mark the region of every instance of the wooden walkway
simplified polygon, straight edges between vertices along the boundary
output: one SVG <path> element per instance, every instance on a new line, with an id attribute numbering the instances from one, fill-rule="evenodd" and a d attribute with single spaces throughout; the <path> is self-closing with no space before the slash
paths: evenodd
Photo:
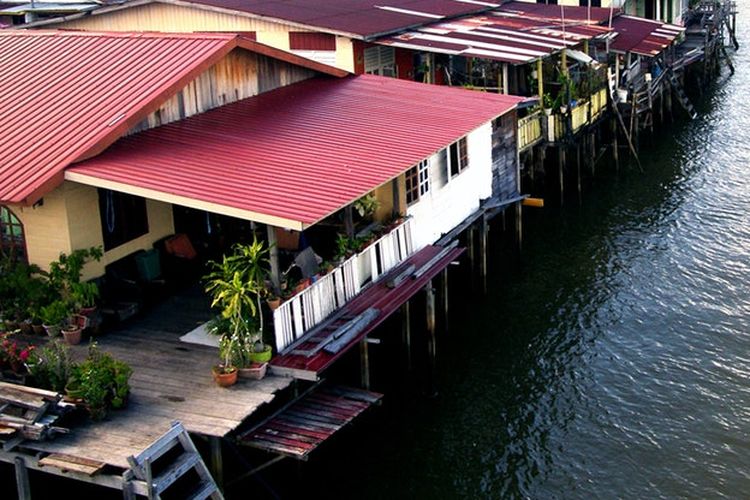
<path id="1" fill-rule="evenodd" d="M 97 461 L 122 468 L 128 468 L 127 457 L 139 453 L 170 428 L 172 421 L 180 421 L 189 432 L 208 436 L 223 437 L 235 429 L 262 405 L 273 400 L 276 392 L 289 386 L 293 380 L 289 378 L 269 376 L 260 381 L 240 380 L 237 385 L 226 389 L 216 386 L 211 375 L 211 368 L 218 360 L 218 349 L 179 341 L 179 337 L 207 320 L 209 315 L 206 299 L 200 293 L 192 292 L 172 297 L 149 312 L 145 317 L 127 323 L 125 327 L 107 333 L 97 338 L 100 348 L 129 363 L 134 371 L 131 381 L 131 393 L 127 409 L 112 411 L 106 421 L 85 423 L 72 429 L 70 434 L 45 442 L 25 442 L 22 447 L 53 453 L 60 453 Z M 85 357 L 87 346 L 82 344 L 73 348 L 77 357 Z"/>
<path id="2" fill-rule="evenodd" d="M 277 454 L 303 460 L 307 460 L 309 454 L 334 434 L 350 423 L 358 416 L 373 405 L 379 403 L 384 395 L 374 392 L 337 386 L 324 386 L 316 388 L 277 413 L 253 429 L 241 435 L 239 439 L 241 444 Z"/>

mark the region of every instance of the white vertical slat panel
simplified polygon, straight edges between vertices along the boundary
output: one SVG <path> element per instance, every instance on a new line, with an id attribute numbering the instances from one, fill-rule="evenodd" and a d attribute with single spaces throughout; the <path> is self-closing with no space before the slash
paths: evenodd
<path id="1" fill-rule="evenodd" d="M 305 331 L 302 319 L 302 307 L 301 302 L 298 296 L 291 298 L 290 300 L 292 307 L 293 320 L 295 337 L 298 338 Z"/>

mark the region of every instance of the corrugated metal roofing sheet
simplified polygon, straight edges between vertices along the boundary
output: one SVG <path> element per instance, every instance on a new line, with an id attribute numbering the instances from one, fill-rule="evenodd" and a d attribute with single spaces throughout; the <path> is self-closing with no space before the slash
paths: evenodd
<path id="1" fill-rule="evenodd" d="M 85 33 L 81 32 L 29 31 L 0 32 L 0 92 L 5 103 L 0 109 L 0 202 L 32 203 L 61 182 L 63 168 L 86 155 L 94 154 L 113 142 L 201 72 L 235 47 L 240 46 L 324 71 L 327 67 L 231 34 Z M 330 68 L 331 72 L 347 73 Z"/>
<path id="2" fill-rule="evenodd" d="M 514 1 L 505 3 L 497 10 L 506 13 L 515 13 L 523 16 L 528 19 L 544 20 L 557 22 L 561 22 L 564 15 L 565 21 L 573 23 L 602 24 L 609 20 L 610 12 L 610 8 L 575 6 L 565 6 L 541 3 L 532 3 L 526 2 Z M 620 11 L 619 9 L 612 9 L 612 15 L 617 16 Z"/>
<path id="3" fill-rule="evenodd" d="M 62 169 L 124 125 L 138 120 L 136 113 L 214 57 L 229 49 L 234 36 L 223 34 L 209 35 L 97 34 L 50 32 L 2 32 L 0 36 L 0 92 L 5 103 L 0 110 L 0 200 L 7 202 L 33 202 L 39 191 L 62 180 Z"/>
<path id="4" fill-rule="evenodd" d="M 394 32 L 443 18 L 479 12 L 499 5 L 501 0 L 352 0 L 307 0 L 303 2 L 296 0 L 187 0 L 191 3 L 223 8 L 334 31 L 366 38 Z"/>
<path id="5" fill-rule="evenodd" d="M 379 44 L 438 53 L 487 58 L 517 64 L 524 64 L 592 38 L 609 32 L 607 27 L 597 25 L 595 21 L 575 20 L 581 8 L 565 7 L 566 11 L 571 10 L 572 19 L 565 22 L 549 16 L 549 9 L 534 8 L 538 5 L 513 2 L 495 11 L 446 22 L 429 24 L 410 32 L 378 40 Z M 556 7 L 559 16 L 561 7 Z"/>
<path id="6" fill-rule="evenodd" d="M 314 223 L 399 175 L 418 162 L 445 147 L 482 124 L 514 108 L 521 98 L 411 82 L 362 74 L 344 79 L 316 78 L 285 87 L 177 122 L 122 139 L 103 154 L 70 169 L 66 175 L 69 180 L 114 189 L 292 228 L 300 228 Z"/>
<path id="7" fill-rule="evenodd" d="M 642 55 L 652 57 L 657 55 L 670 45 L 685 29 L 684 27 L 636 17 L 622 15 L 613 20 L 613 30 L 618 34 L 610 44 L 610 50 L 622 52 L 631 52 Z"/>

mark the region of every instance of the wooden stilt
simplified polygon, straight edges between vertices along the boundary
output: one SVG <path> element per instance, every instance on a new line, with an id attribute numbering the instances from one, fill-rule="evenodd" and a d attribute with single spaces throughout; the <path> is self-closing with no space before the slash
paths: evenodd
<path id="1" fill-rule="evenodd" d="M 223 457 L 222 450 L 222 440 L 218 437 L 212 436 L 209 437 L 211 461 L 211 473 L 215 482 L 220 490 L 223 491 L 224 485 Z"/>
<path id="2" fill-rule="evenodd" d="M 564 202 L 564 174 L 565 154 L 565 150 L 562 146 L 559 148 L 558 161 L 558 176 L 559 182 L 560 202 L 560 206 L 563 206 Z"/>
<path id="3" fill-rule="evenodd" d="M 402 325 L 402 339 L 404 347 L 404 354 L 406 368 L 409 372 L 412 368 L 411 337 L 410 303 L 410 302 L 406 301 L 401 307 Z"/>
<path id="4" fill-rule="evenodd" d="M 31 495 L 28 472 L 24 459 L 20 457 L 15 457 L 15 473 L 18 497 L 19 500 L 31 500 Z"/>
<path id="5" fill-rule="evenodd" d="M 522 250 L 523 234 L 522 211 L 522 202 L 520 201 L 515 204 L 515 228 L 516 250 L 520 256 Z"/>
<path id="6" fill-rule="evenodd" d="M 270 271 L 270 278 L 276 292 L 276 293 L 280 293 L 280 280 L 281 282 L 279 259 L 279 254 L 275 227 L 267 224 L 267 235 L 269 251 Z"/>
<path id="7" fill-rule="evenodd" d="M 582 192 L 581 169 L 581 146 L 579 143 L 576 147 L 576 171 L 577 191 L 579 204 L 583 203 L 582 202 Z"/>
<path id="8" fill-rule="evenodd" d="M 592 133 L 590 136 L 589 145 L 589 157 L 590 171 L 592 178 L 595 176 L 596 166 L 596 134 Z"/>
<path id="9" fill-rule="evenodd" d="M 425 287 L 426 297 L 426 320 L 427 338 L 428 362 L 428 393 L 432 396 L 437 395 L 437 390 L 435 378 L 436 372 L 436 330 L 435 295 L 432 280 L 430 280 Z"/>
<path id="10" fill-rule="evenodd" d="M 361 385 L 363 389 L 368 390 L 370 389 L 370 376 L 369 353 L 369 349 L 367 340 L 365 337 L 360 343 L 360 350 L 361 372 Z"/>
<path id="11" fill-rule="evenodd" d="M 469 262 L 471 281 L 472 288 L 475 288 L 476 255 L 476 248 L 475 244 L 476 238 L 476 228 L 475 224 L 471 224 L 467 232 L 467 251 Z"/>
<path id="12" fill-rule="evenodd" d="M 441 296 L 442 300 L 442 319 L 444 327 L 444 332 L 447 334 L 449 331 L 448 324 L 449 326 L 449 286 L 448 269 L 447 267 L 442 270 L 442 292 Z"/>
<path id="13" fill-rule="evenodd" d="M 479 235 L 479 261 L 480 281 L 482 293 L 486 295 L 487 291 L 487 267 L 488 263 L 487 256 L 487 244 L 489 228 L 485 217 L 482 217 Z"/>
<path id="14" fill-rule="evenodd" d="M 611 122 L 612 144 L 612 154 L 615 166 L 615 170 L 619 173 L 619 152 L 618 137 L 617 126 L 614 116 Z M 614 107 L 618 104 L 613 104 Z"/>

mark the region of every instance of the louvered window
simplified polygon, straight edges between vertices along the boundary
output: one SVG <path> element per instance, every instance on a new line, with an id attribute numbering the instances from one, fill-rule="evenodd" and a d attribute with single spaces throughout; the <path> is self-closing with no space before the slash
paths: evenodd
<path id="1" fill-rule="evenodd" d="M 364 49 L 364 69 L 365 73 L 391 77 L 396 77 L 395 56 L 395 50 L 393 47 L 377 46 Z"/>

